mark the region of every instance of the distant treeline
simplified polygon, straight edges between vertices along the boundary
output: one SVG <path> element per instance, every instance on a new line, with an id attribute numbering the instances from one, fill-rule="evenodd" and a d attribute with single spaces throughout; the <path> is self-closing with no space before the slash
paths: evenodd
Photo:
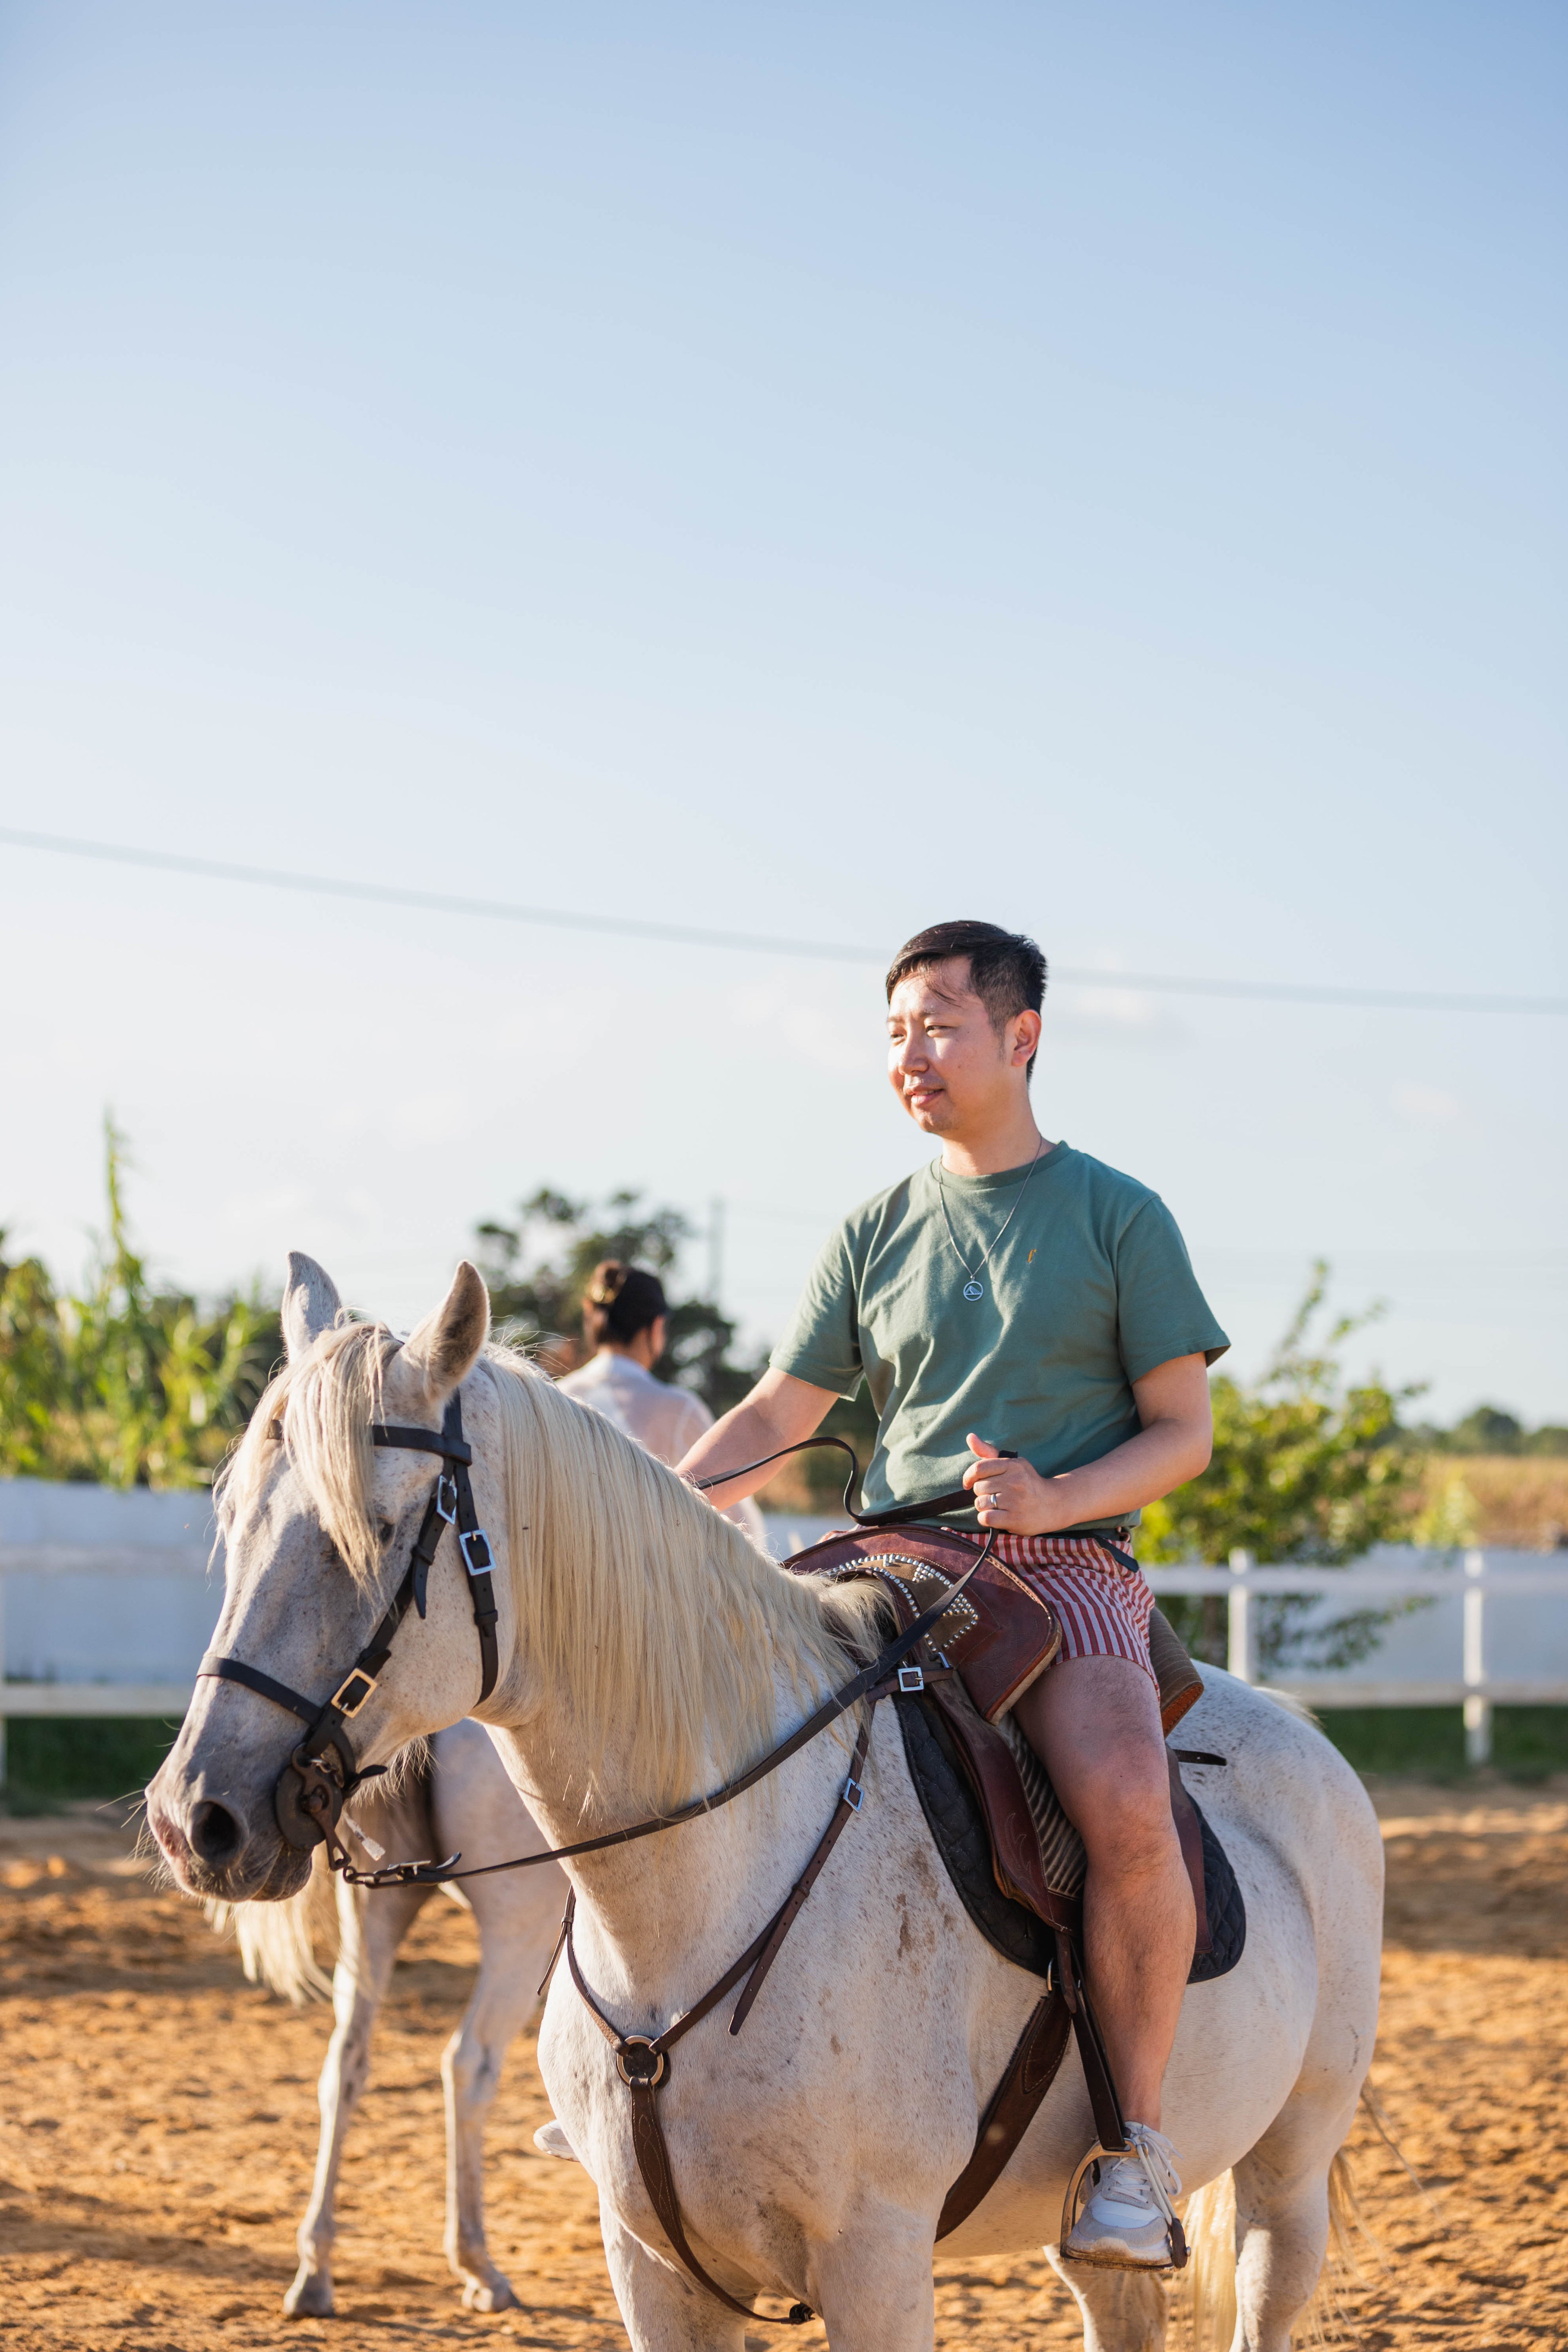
<path id="1" fill-rule="evenodd" d="M 1447 1430 L 1430 1423 L 1421 1423 L 1407 1432 L 1408 1442 L 1417 1450 L 1459 1455 L 1568 1457 L 1568 1427 L 1552 1423 L 1531 1428 L 1507 1411 L 1482 1402 Z"/>

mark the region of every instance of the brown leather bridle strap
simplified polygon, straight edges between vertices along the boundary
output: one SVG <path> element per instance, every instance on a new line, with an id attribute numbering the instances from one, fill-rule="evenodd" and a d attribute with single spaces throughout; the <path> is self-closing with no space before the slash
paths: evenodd
<path id="1" fill-rule="evenodd" d="M 617 2070 L 631 2094 L 633 2145 L 643 2183 L 672 2248 L 693 2276 L 731 2310 L 759 2325 L 801 2325 L 815 2315 L 809 2305 L 796 2302 L 786 2315 L 763 2315 L 728 2294 L 703 2266 L 687 2240 L 656 2093 L 668 2078 L 671 2049 L 750 1974 L 729 2026 L 731 2035 L 738 2034 L 784 1940 L 845 1827 L 860 1809 L 863 1794 L 859 1779 L 868 1748 L 871 1721 L 868 1713 L 857 1742 L 850 1770 L 830 1820 L 809 1861 L 779 1909 L 741 1957 L 706 1993 L 658 2037 L 622 2034 L 595 2001 L 580 1970 L 572 1934 L 576 1894 L 569 1894 L 558 1950 L 563 1946 L 572 1979 L 585 2007 L 614 2051 Z"/>

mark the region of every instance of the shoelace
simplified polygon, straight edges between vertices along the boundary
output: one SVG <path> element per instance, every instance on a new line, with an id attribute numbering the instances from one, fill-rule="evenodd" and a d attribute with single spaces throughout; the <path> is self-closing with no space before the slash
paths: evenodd
<path id="1" fill-rule="evenodd" d="M 1173 2199 L 1182 2193 L 1182 2182 L 1174 2164 L 1174 2147 L 1171 2140 L 1152 2126 L 1131 2121 L 1126 2126 L 1129 2143 L 1144 2176 L 1155 2203 L 1167 2226 L 1175 2220 Z"/>

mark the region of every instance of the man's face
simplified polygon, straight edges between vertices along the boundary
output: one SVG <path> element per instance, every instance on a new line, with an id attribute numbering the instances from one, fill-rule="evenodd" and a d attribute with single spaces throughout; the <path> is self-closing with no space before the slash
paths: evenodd
<path id="1" fill-rule="evenodd" d="M 1019 1072 L 1026 1063 L 1033 1041 L 1026 1038 L 1025 1024 L 1037 1024 L 1037 1016 L 1020 1013 L 1007 1023 L 1000 1038 L 982 1001 L 970 988 L 968 958 L 961 957 L 902 979 L 894 989 L 888 1013 L 889 1079 L 903 1106 L 924 1133 L 943 1136 L 965 1133 L 1016 1106 Z"/>

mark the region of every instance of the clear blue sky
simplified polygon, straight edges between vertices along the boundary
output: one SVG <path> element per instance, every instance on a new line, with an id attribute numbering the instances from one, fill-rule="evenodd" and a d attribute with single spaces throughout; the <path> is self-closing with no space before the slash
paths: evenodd
<path id="1" fill-rule="evenodd" d="M 951 912 L 1026 925 L 1063 965 L 1447 990 L 1563 992 L 1563 13 L 1541 5 L 963 7 L 95 6 L 53 0 L 0 12 L 0 823 L 399 883 L 886 947 Z M 0 850 L 0 1219 L 68 1271 L 99 1210 L 96 1124 L 110 1102 L 134 1138 L 136 1225 L 163 1268 L 208 1286 L 314 1249 L 363 1305 L 408 1320 L 438 1287 L 471 1226 L 542 1182 L 730 1202 L 725 1293 L 752 1338 L 777 1331 L 822 1227 L 924 1150 L 885 1094 L 876 973 L 395 915 Z M 1060 989 L 1037 1084 L 1043 1126 L 1157 1185 L 1179 1215 L 1243 1370 L 1257 1366 L 1317 1252 L 1335 1261 L 1341 1303 L 1391 1302 L 1361 1359 L 1432 1382 L 1441 1412 L 1486 1397 L 1566 1420 L 1563 1021 L 1287 1008 Z"/>

